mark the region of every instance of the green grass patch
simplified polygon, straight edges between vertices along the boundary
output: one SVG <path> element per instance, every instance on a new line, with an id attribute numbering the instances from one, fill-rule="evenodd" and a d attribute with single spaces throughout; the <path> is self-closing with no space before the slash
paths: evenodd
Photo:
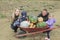
<path id="1" fill-rule="evenodd" d="M 1 13 L 0 14 L 0 18 L 6 18 L 6 15 L 5 15 Z"/>

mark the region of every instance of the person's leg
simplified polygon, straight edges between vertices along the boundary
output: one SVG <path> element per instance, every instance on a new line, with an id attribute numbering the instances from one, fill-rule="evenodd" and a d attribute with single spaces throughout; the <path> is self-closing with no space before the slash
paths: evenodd
<path id="1" fill-rule="evenodd" d="M 47 38 L 51 39 L 50 38 L 50 31 L 47 31 Z"/>
<path id="2" fill-rule="evenodd" d="M 17 32 L 18 26 L 16 24 L 14 27 L 14 22 L 17 20 L 13 20 L 12 25 L 11 23 L 11 28 L 15 31 L 13 32 Z"/>
<path id="3" fill-rule="evenodd" d="M 46 36 L 45 40 L 50 40 L 50 31 L 45 32 L 47 33 L 47 38 Z"/>
<path id="4" fill-rule="evenodd" d="M 25 31 L 24 30 L 20 28 L 20 32 L 21 34 L 25 34 L 27 32 Z"/>
<path id="5" fill-rule="evenodd" d="M 15 25 L 14 32 L 17 32 L 18 27 L 16 26 Z"/>

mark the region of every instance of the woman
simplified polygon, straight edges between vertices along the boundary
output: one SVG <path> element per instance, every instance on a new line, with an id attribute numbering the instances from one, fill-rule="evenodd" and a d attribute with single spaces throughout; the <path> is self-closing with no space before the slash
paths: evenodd
<path id="1" fill-rule="evenodd" d="M 17 32 L 18 27 L 13 25 L 15 21 L 19 18 L 20 10 L 18 9 L 16 9 L 14 13 L 12 15 L 13 23 L 12 21 L 11 28 L 15 31 L 13 32 Z"/>
<path id="2" fill-rule="evenodd" d="M 17 8 L 14 13 L 13 12 L 12 17 L 13 21 L 16 21 L 18 19 L 20 12 L 19 8 L 18 10 Z"/>
<path id="3" fill-rule="evenodd" d="M 38 15 L 38 17 L 42 17 L 44 19 L 42 20 L 46 22 L 48 20 L 49 12 L 48 14 L 47 9 L 43 9 L 43 12 L 42 10 L 41 14 Z"/>
<path id="4" fill-rule="evenodd" d="M 42 10 L 41 14 L 38 15 L 38 17 L 42 17 L 44 22 L 48 21 L 49 17 L 48 19 L 49 13 L 47 10 L 48 9 L 43 9 L 43 12 Z M 50 40 L 50 34 L 49 36 L 50 32 L 50 31 L 45 32 L 47 33 L 47 37 L 44 39 Z"/>
<path id="5" fill-rule="evenodd" d="M 17 20 L 17 22 L 16 22 L 17 24 L 20 27 L 20 26 L 24 26 L 24 24 L 26 22 L 27 19 L 27 12 L 26 11 L 23 11 L 21 12 L 21 15 L 19 19 Z M 20 28 L 20 32 L 18 34 L 25 34 L 26 32 Z M 25 22 L 24 21 L 25 21 Z"/>

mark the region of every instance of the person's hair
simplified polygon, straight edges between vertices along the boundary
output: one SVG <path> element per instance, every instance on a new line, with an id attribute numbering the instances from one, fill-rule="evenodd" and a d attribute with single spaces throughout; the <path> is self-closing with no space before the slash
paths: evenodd
<path id="1" fill-rule="evenodd" d="M 40 12 L 43 13 L 41 12 L 46 11 L 48 13 L 47 9 L 44 9 Z"/>
<path id="2" fill-rule="evenodd" d="M 18 10 L 20 10 L 16 8 L 15 11 Z"/>
<path id="3" fill-rule="evenodd" d="M 45 11 L 47 11 L 47 9 L 42 9 Z"/>
<path id="4" fill-rule="evenodd" d="M 49 16 L 53 17 L 55 16 L 51 14 Z"/>

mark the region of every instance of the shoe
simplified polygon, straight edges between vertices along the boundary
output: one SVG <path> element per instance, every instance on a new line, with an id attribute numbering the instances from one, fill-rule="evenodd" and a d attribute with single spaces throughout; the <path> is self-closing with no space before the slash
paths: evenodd
<path id="1" fill-rule="evenodd" d="M 50 39 L 46 37 L 45 40 L 50 40 Z"/>
<path id="2" fill-rule="evenodd" d="M 48 40 L 50 40 L 49 38 Z"/>
<path id="3" fill-rule="evenodd" d="M 17 31 L 18 30 L 14 30 L 15 34 Z"/>
<path id="4" fill-rule="evenodd" d="M 47 36 L 45 39 L 46 40 L 48 40 Z"/>

